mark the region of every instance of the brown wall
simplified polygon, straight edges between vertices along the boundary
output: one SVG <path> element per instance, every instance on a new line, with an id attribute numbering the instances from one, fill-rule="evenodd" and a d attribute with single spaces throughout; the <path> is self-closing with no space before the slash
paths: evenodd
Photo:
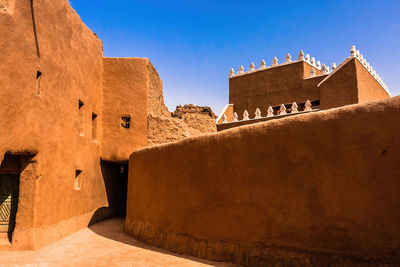
<path id="1" fill-rule="evenodd" d="M 307 100 L 318 100 L 320 96 L 319 91 L 318 84 L 326 75 L 308 79 L 310 70 L 312 67 L 307 63 L 303 61 L 286 64 L 282 64 L 276 67 L 271 68 L 244 75 L 234 77 L 229 79 L 229 103 L 234 105 L 234 111 L 238 113 L 239 119 L 242 119 L 243 111 L 247 110 L 252 118 L 257 107 L 261 109 L 262 116 L 266 116 L 268 107 L 283 104 L 287 104 L 295 102 L 304 102 Z M 319 76 L 320 71 L 314 68 Z"/>
<path id="2" fill-rule="evenodd" d="M 350 59 L 346 59 L 342 66 L 325 81 L 320 84 L 321 96 L 321 109 L 327 109 L 357 103 L 362 103 L 384 99 L 390 97 L 388 93 L 384 89 L 355 57 Z"/>
<path id="3" fill-rule="evenodd" d="M 148 59 L 136 58 L 104 58 L 104 69 L 103 76 L 104 80 L 103 85 L 104 85 L 103 120 L 103 133 L 102 158 L 106 160 L 119 161 L 127 161 L 130 153 L 136 149 L 147 145 L 147 112 L 149 104 L 149 65 L 151 64 Z M 129 129 L 121 127 L 121 117 L 125 115 L 131 115 L 131 124 Z"/>
<path id="4" fill-rule="evenodd" d="M 102 52 L 102 43 L 81 21 L 79 17 L 65 0 L 52 0 L 34 1 L 34 14 L 39 52 L 36 45 L 31 13 L 30 1 L 15 0 L 14 13 L 0 12 L 0 108 L 0 162 L 6 152 L 19 153 L 36 153 L 35 161 L 26 168 L 20 178 L 20 195 L 13 241 L 11 249 L 30 249 L 42 246 L 85 226 L 94 210 L 106 203 L 104 187 L 98 162 L 100 153 L 101 128 Z M 91 131 L 91 112 L 98 113 L 97 141 L 93 143 Z M 81 170 L 81 190 L 74 190 L 76 168 Z M 40 96 L 36 95 L 38 69 L 43 73 L 40 82 Z M 83 113 L 79 116 L 78 98 L 85 102 Z M 80 137 L 78 127 L 84 128 L 84 135 Z"/>
<path id="5" fill-rule="evenodd" d="M 226 116 L 226 118 L 228 122 L 231 122 L 233 120 L 234 110 L 233 104 L 228 104 L 230 105 L 227 105 L 223 111 L 223 114 L 219 120 L 215 122 L 218 124 L 222 123 L 223 121 L 223 115 L 227 115 Z"/>
<path id="6" fill-rule="evenodd" d="M 358 89 L 358 103 L 362 103 L 379 100 L 389 98 L 389 94 L 385 90 L 375 79 L 361 63 L 357 60 L 355 60 L 356 64 L 357 79 Z"/>
<path id="7" fill-rule="evenodd" d="M 344 107 L 246 126 L 166 145 L 138 150 L 131 155 L 129 173 L 126 230 L 140 240 L 169 250 L 211 259 L 230 261 L 245 265 L 256 265 L 279 264 L 321 266 L 336 265 L 378 264 L 383 261 L 400 264 L 400 229 L 398 225 L 400 218 L 400 169 L 399 164 L 400 144 L 400 96 L 388 100 Z"/>
<path id="8" fill-rule="evenodd" d="M 189 113 L 183 114 L 180 118 L 172 116 L 165 105 L 164 102 L 162 82 L 157 72 L 150 62 L 149 91 L 149 98 L 147 122 L 148 144 L 150 146 L 167 143 L 178 141 L 189 137 L 198 136 L 208 132 L 216 132 L 216 126 L 215 119 L 210 117 L 208 114 L 196 113 Z"/>
<path id="9" fill-rule="evenodd" d="M 349 60 L 338 69 L 325 81 L 320 85 L 321 95 L 321 109 L 326 109 L 333 108 L 346 105 L 358 103 L 358 90 L 357 79 L 356 62 L 357 60 L 353 58 Z"/>

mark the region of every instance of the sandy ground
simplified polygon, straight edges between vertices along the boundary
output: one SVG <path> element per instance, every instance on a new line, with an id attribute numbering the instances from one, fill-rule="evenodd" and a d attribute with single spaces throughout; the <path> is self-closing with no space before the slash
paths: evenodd
<path id="1" fill-rule="evenodd" d="M 83 229 L 53 244 L 36 251 L 0 252 L 0 266 L 27 266 L 31 267 L 62 266 L 79 266 L 83 267 L 92 266 L 195 266 L 235 266 L 227 263 L 219 263 L 182 255 L 174 254 L 164 250 L 148 246 L 134 239 L 123 232 L 123 219 L 111 219 L 94 225 L 89 228 Z"/>

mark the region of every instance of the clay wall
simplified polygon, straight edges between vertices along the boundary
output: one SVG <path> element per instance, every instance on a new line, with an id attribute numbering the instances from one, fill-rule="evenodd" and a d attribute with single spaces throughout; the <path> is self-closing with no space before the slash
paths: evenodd
<path id="1" fill-rule="evenodd" d="M 225 114 L 227 122 L 231 122 L 233 120 L 234 114 L 234 109 L 233 104 L 229 104 L 225 106 L 225 107 L 216 120 L 216 123 L 219 124 L 223 123 L 223 117 Z"/>
<path id="2" fill-rule="evenodd" d="M 313 78 L 309 78 L 310 69 L 312 68 L 309 64 L 303 61 L 299 61 L 288 64 L 282 64 L 278 66 L 248 74 L 233 77 L 229 79 L 229 103 L 234 105 L 234 112 L 237 112 L 239 119 L 242 119 L 242 115 L 245 109 L 251 114 L 255 113 L 256 108 L 260 108 L 262 116 L 266 116 L 268 106 L 276 106 L 282 104 L 287 104 L 295 102 L 304 102 L 307 100 L 318 100 L 320 96 L 318 84 L 326 75 L 321 76 L 321 71 L 315 68 L 317 77 Z"/>
<path id="3" fill-rule="evenodd" d="M 136 58 L 104 58 L 103 86 L 104 90 L 103 101 L 103 128 L 102 159 L 113 161 L 127 161 L 131 152 L 147 145 L 148 132 L 147 125 L 147 114 L 149 103 L 149 75 L 150 63 L 148 59 Z M 129 128 L 123 128 L 122 116 L 130 116 L 131 120 Z"/>
<path id="4" fill-rule="evenodd" d="M 201 135 L 210 132 L 216 132 L 216 127 L 215 118 L 204 113 L 200 112 L 188 113 L 190 112 L 184 113 L 180 116 L 174 117 L 168 110 L 164 103 L 162 83 L 158 73 L 150 63 L 149 88 L 149 98 L 147 122 L 148 144 L 150 146 L 178 141 L 187 138 Z M 198 107 L 193 105 L 192 105 L 194 107 Z"/>
<path id="5" fill-rule="evenodd" d="M 356 64 L 357 60 L 353 58 L 349 59 L 333 73 L 324 81 L 320 84 L 321 96 L 321 109 L 328 109 L 346 105 L 358 103 L 358 90 L 357 77 Z"/>
<path id="6" fill-rule="evenodd" d="M 358 60 L 355 60 L 356 64 L 357 81 L 358 87 L 358 103 L 362 103 L 384 99 L 391 97 L 386 90 L 382 87 L 368 71 Z"/>
<path id="7" fill-rule="evenodd" d="M 148 118 L 148 145 L 150 146 L 168 143 L 177 141 L 185 139 L 191 137 L 199 136 L 204 134 L 217 131 L 215 119 L 206 114 L 188 114 L 184 114 L 182 118 L 172 117 L 170 114 L 165 116 L 155 116 L 149 115 Z"/>
<path id="8" fill-rule="evenodd" d="M 52 0 L 34 1 L 31 8 L 30 1 L 16 0 L 11 2 L 15 7 L 12 12 L 0 11 L 0 63 L 0 162 L 7 151 L 13 154 L 37 154 L 21 175 L 19 201 L 15 229 L 11 245 L 7 249 L 29 249 L 41 247 L 87 225 L 93 212 L 99 207 L 107 204 L 99 164 L 101 136 L 102 84 L 102 43 L 81 21 L 79 17 L 65 0 Z M 92 113 L 97 114 L 96 137 L 92 136 Z M 79 99 L 84 103 L 80 110 L 78 103 Z M 82 171 L 76 179 L 76 170 Z"/>
<path id="9" fill-rule="evenodd" d="M 134 152 L 130 158 L 126 230 L 141 241 L 173 251 L 210 259 L 235 262 L 239 264 L 255 266 L 286 265 L 295 266 L 361 265 L 390 263 L 399 264 L 400 231 L 398 225 L 400 218 L 400 170 L 398 162 L 400 151 L 400 96 L 383 101 L 349 106 L 240 127 L 171 144 L 142 149 Z"/>

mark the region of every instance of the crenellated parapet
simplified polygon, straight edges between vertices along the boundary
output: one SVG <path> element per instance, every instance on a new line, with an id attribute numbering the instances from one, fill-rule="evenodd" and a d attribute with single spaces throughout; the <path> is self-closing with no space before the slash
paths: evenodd
<path id="1" fill-rule="evenodd" d="M 373 101 L 387 98 L 391 96 L 390 92 L 381 78 L 362 54 L 352 45 L 350 55 L 338 65 L 334 62 L 330 65 L 324 63 L 314 56 L 300 50 L 296 58 L 288 52 L 283 58 L 273 57 L 271 63 L 267 65 L 266 61 L 262 59 L 258 67 L 252 61 L 246 70 L 242 64 L 236 72 L 232 67 L 229 74 L 229 108 L 226 121 L 221 117 L 217 120 L 217 124 L 236 122 L 235 126 L 257 122 L 266 118 L 279 117 L 309 111 L 323 110 L 348 105 Z M 308 98 L 318 102 L 318 106 L 310 108 L 300 104 Z M 293 103 L 297 105 L 287 104 L 275 106 L 280 103 Z M 266 110 L 260 108 L 272 106 Z"/>
<path id="2" fill-rule="evenodd" d="M 360 52 L 358 49 L 357 51 L 355 46 L 352 46 L 351 49 L 351 56 L 349 57 L 357 59 L 374 78 L 388 93 L 390 96 L 391 94 L 386 85 L 383 81 L 379 74 L 377 73 L 371 65 L 366 59 Z"/>
<path id="3" fill-rule="evenodd" d="M 223 124 L 227 123 L 244 121 L 251 120 L 257 120 L 265 118 L 274 118 L 272 117 L 280 118 L 286 115 L 291 114 L 291 115 L 305 113 L 303 112 L 317 111 L 319 107 L 319 101 L 312 101 L 308 100 L 305 102 L 298 104 L 294 102 L 290 104 L 282 104 L 278 106 L 269 106 L 266 110 L 266 116 L 262 116 L 261 108 L 256 108 L 253 119 L 250 116 L 248 110 L 244 110 L 242 116 L 242 120 L 240 120 L 238 114 L 234 111 L 231 121 L 228 121 L 228 117 L 225 113 L 221 115 L 221 119 L 217 119 L 217 124 Z"/>
<path id="4" fill-rule="evenodd" d="M 287 53 L 284 59 L 284 62 L 280 64 L 278 58 L 274 57 L 270 66 L 267 66 L 265 61 L 263 58 L 261 61 L 258 69 L 256 69 L 255 65 L 252 61 L 249 66 L 249 70 L 247 72 L 241 64 L 236 74 L 233 68 L 230 69 L 229 78 L 232 78 L 252 73 L 259 71 L 267 70 L 273 68 L 289 64 L 297 63 L 302 61 L 307 63 L 313 67 L 321 71 L 323 73 L 320 75 L 326 75 L 330 73 L 330 68 L 323 64 L 318 60 L 316 60 L 314 56 L 310 58 L 309 54 L 305 55 L 301 49 L 298 55 L 297 60 L 293 60 L 290 54 L 291 53 Z M 335 65 L 336 68 L 336 63 L 331 64 L 333 70 Z M 315 77 L 314 75 L 310 77 Z"/>

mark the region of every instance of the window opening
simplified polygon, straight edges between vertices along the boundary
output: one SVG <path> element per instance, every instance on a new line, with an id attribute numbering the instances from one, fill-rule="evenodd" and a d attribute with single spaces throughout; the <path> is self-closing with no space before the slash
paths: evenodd
<path id="1" fill-rule="evenodd" d="M 40 90 L 40 86 L 42 74 L 40 71 L 37 71 L 36 78 L 36 95 L 40 96 L 41 91 Z"/>
<path id="2" fill-rule="evenodd" d="M 131 116 L 127 115 L 129 116 L 122 116 L 121 119 L 121 126 L 126 129 L 129 129 L 130 128 L 131 120 Z"/>
<path id="3" fill-rule="evenodd" d="M 78 124 L 78 133 L 80 136 L 84 136 L 85 135 L 84 126 L 84 118 L 83 120 L 84 109 L 83 111 L 84 102 L 80 100 L 78 100 L 79 117 Z"/>
<path id="4" fill-rule="evenodd" d="M 81 188 L 81 176 L 82 170 L 78 170 L 80 169 L 76 170 L 75 169 L 75 174 L 74 189 L 76 190 L 80 190 Z"/>
<path id="5" fill-rule="evenodd" d="M 95 141 L 97 137 L 97 119 L 98 115 L 94 113 L 92 113 L 92 137 L 93 141 Z"/>

